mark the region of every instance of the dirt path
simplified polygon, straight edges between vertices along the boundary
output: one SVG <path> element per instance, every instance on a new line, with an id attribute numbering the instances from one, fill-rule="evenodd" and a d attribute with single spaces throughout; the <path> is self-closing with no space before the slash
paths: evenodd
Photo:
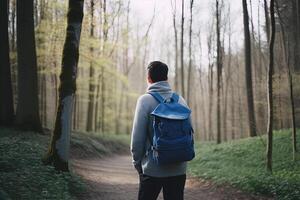
<path id="1" fill-rule="evenodd" d="M 115 156 L 110 158 L 100 159 L 102 158 L 82 159 L 72 159 L 72 169 L 88 183 L 88 194 L 82 198 L 84 199 L 103 200 L 137 200 L 138 182 L 138 176 L 131 164 L 131 160 L 130 156 Z M 259 197 L 247 194 L 240 191 L 229 186 L 215 186 L 206 180 L 201 182 L 191 178 L 188 178 L 186 185 L 185 196 L 185 200 L 236 200 L 255 200 L 266 199 L 268 198 Z M 162 200 L 162 195 L 161 193 L 158 199 Z"/>

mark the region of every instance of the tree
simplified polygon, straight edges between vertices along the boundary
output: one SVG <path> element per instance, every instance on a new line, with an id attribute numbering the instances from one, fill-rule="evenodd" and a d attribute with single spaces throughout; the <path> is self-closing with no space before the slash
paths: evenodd
<path id="1" fill-rule="evenodd" d="M 267 0 L 264 0 L 264 4 L 265 20 L 265 29 L 268 43 L 270 40 L 270 23 L 269 12 L 268 7 Z"/>
<path id="2" fill-rule="evenodd" d="M 86 130 L 89 131 L 93 131 L 94 127 L 93 125 L 94 119 L 95 113 L 94 115 L 95 107 L 94 99 L 95 87 L 95 79 L 94 74 L 95 72 L 93 64 L 93 61 L 90 61 L 89 80 L 89 99 L 88 106 L 87 121 L 87 125 Z M 91 0 L 90 3 L 91 14 L 90 18 L 90 36 L 93 40 L 94 36 L 94 31 L 95 27 L 94 20 L 94 0 Z M 92 57 L 93 57 L 93 55 L 94 49 L 92 45 L 90 48 L 90 53 Z"/>
<path id="3" fill-rule="evenodd" d="M 190 98 L 191 86 L 192 82 L 191 81 L 192 65 L 192 30 L 193 14 L 193 6 L 194 0 L 191 0 L 190 3 L 190 16 L 189 33 L 189 59 L 188 72 L 188 76 L 187 81 L 188 79 L 187 88 L 187 103 L 190 104 Z"/>
<path id="4" fill-rule="evenodd" d="M 79 56 L 79 47 L 82 21 L 83 17 L 83 0 L 69 0 L 69 4 L 67 20 L 67 32 L 66 36 L 63 50 L 62 65 L 62 70 L 60 76 L 59 99 L 59 103 L 55 122 L 55 126 L 48 152 L 43 160 L 44 164 L 49 164 L 53 163 L 56 170 L 68 171 L 68 162 L 70 142 L 71 120 L 72 111 L 74 96 L 76 89 L 76 84 L 77 68 Z"/>
<path id="5" fill-rule="evenodd" d="M 106 88 L 105 75 L 105 71 L 103 65 L 101 68 L 101 133 L 104 133 L 105 129 L 105 123 L 106 105 L 106 100 L 107 100 L 105 95 L 106 93 Z M 103 11 L 103 31 L 102 29 L 103 35 L 103 48 L 102 46 L 103 54 L 106 55 L 107 55 L 106 51 L 107 46 L 108 34 L 109 29 L 108 28 L 108 21 L 107 8 L 107 4 L 106 0 L 103 0 L 103 6 L 102 4 Z"/>
<path id="6" fill-rule="evenodd" d="M 0 125 L 11 125 L 13 122 L 14 117 L 13 98 L 11 79 L 10 63 L 9 52 L 9 48 L 8 25 L 8 9 L 9 1 L 7 0 L 2 0 L 0 3 L 0 37 L 2 41 L 2 43 L 0 46 L 0 97 L 1 95 L 0 102 Z"/>
<path id="7" fill-rule="evenodd" d="M 184 70 L 184 0 L 182 0 L 182 5 L 181 22 L 181 32 L 180 49 L 180 55 L 181 71 L 181 85 L 182 95 L 185 96 L 185 87 Z"/>
<path id="8" fill-rule="evenodd" d="M 218 144 L 221 143 L 221 114 L 220 103 L 221 98 L 220 95 L 221 83 L 221 79 L 222 73 L 221 75 L 222 67 L 222 61 L 221 48 L 220 29 L 220 13 L 219 0 L 216 0 L 216 25 L 217 43 L 217 142 Z"/>
<path id="9" fill-rule="evenodd" d="M 293 153 L 293 157 L 294 161 L 296 159 L 297 145 L 296 124 L 295 113 L 294 92 L 293 79 L 292 70 L 290 65 L 290 61 L 288 53 L 289 43 L 287 45 L 285 40 L 286 38 L 285 30 L 281 14 L 280 13 L 278 0 L 276 0 L 276 9 L 278 16 L 279 22 L 281 29 L 281 35 L 282 33 L 281 42 L 283 47 L 284 53 L 284 58 L 287 69 L 288 83 L 289 90 L 290 104 L 291 110 L 292 130 L 292 141 Z M 287 41 L 289 41 L 288 39 L 287 37 Z"/>
<path id="10" fill-rule="evenodd" d="M 294 49 L 295 54 L 294 57 L 295 71 L 300 72 L 300 4 L 299 0 L 295 0 L 294 17 L 295 18 L 296 18 L 295 22 L 296 27 L 294 33 L 295 31 L 295 44 Z"/>
<path id="11" fill-rule="evenodd" d="M 212 116 L 213 102 L 214 80 L 214 76 L 213 69 L 214 65 L 212 62 L 213 52 L 212 54 L 213 44 L 213 35 L 211 34 L 215 33 L 211 30 L 208 35 L 207 39 L 208 61 L 208 67 L 209 71 L 207 75 L 208 75 L 208 84 L 209 88 L 208 101 L 208 130 L 209 134 L 208 136 L 209 140 L 211 140 L 213 139 L 213 135 Z M 212 26 L 211 29 L 213 29 Z"/>
<path id="12" fill-rule="evenodd" d="M 178 33 L 176 25 L 176 1 L 174 1 L 174 6 L 172 14 L 173 20 L 174 37 L 174 42 L 175 58 L 175 78 L 174 76 L 175 82 L 174 80 L 175 91 L 177 91 L 179 87 L 178 84 L 179 84 L 178 81 Z M 172 8 L 173 7 L 173 3 L 172 2 L 173 0 L 171 0 Z"/>
<path id="13" fill-rule="evenodd" d="M 274 72 L 274 48 L 276 29 L 274 9 L 274 0 L 271 0 L 270 3 L 271 26 L 271 35 L 269 47 L 269 58 L 268 79 L 268 84 L 267 88 L 268 94 L 268 117 L 267 142 L 267 169 L 272 172 L 272 153 L 273 133 L 273 87 L 272 89 L 273 83 L 272 84 L 273 79 L 272 79 Z"/>
<path id="14" fill-rule="evenodd" d="M 254 106 L 253 91 L 252 80 L 251 59 L 251 43 L 249 25 L 249 18 L 247 6 L 247 0 L 242 0 L 243 6 L 243 16 L 244 28 L 245 48 L 245 72 L 246 86 L 247 100 L 248 112 L 248 116 L 249 124 L 248 122 L 250 136 L 252 137 L 257 135 L 256 130 L 255 113 Z"/>
<path id="15" fill-rule="evenodd" d="M 16 125 L 23 130 L 42 131 L 42 128 L 39 115 L 38 91 L 37 74 L 37 62 L 36 58 L 35 37 L 34 29 L 33 8 L 33 0 L 25 1 L 21 0 L 17 0 L 17 43 L 18 65 L 18 101 L 16 115 Z"/>

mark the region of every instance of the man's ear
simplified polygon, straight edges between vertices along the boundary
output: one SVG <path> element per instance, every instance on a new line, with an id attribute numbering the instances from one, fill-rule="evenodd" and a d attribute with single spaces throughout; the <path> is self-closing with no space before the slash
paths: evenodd
<path id="1" fill-rule="evenodd" d="M 152 84 L 153 82 L 150 76 L 148 75 L 147 77 L 148 83 Z"/>

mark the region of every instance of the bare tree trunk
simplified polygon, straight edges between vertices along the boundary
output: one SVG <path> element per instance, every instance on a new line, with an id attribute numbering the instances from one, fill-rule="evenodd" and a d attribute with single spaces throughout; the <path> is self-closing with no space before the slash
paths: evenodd
<path id="1" fill-rule="evenodd" d="M 10 42 L 11 50 L 12 52 L 16 53 L 17 49 L 16 48 L 16 0 L 11 0 L 10 3 L 11 10 L 9 12 L 11 20 L 10 26 L 11 34 Z M 15 58 L 10 60 L 11 68 L 11 74 L 13 95 L 13 99 L 14 103 L 13 105 L 15 111 L 17 99 L 17 59 L 15 56 Z"/>
<path id="2" fill-rule="evenodd" d="M 249 26 L 249 19 L 247 5 L 247 1 L 243 0 L 243 6 L 244 26 L 245 47 L 245 74 L 246 84 L 247 98 L 248 114 L 248 118 L 249 122 L 248 123 L 250 136 L 252 137 L 257 135 L 256 131 L 255 112 L 254 106 L 253 91 L 252 80 L 251 59 L 251 44 Z"/>
<path id="3" fill-rule="evenodd" d="M 230 5 L 229 4 L 227 20 L 228 20 L 228 60 L 227 67 L 228 69 L 226 73 L 224 69 L 225 84 L 225 88 L 224 103 L 223 122 L 223 124 L 224 138 L 226 142 L 228 135 L 227 133 L 228 115 L 229 114 L 227 110 L 228 108 L 228 98 L 229 82 L 232 78 L 231 63 L 232 56 L 231 41 L 231 22 L 230 13 L 231 13 L 230 9 Z M 231 87 L 233 86 L 231 85 L 230 85 Z M 226 75 L 227 73 L 227 77 Z M 233 99 L 232 100 L 233 102 Z"/>
<path id="4" fill-rule="evenodd" d="M 193 14 L 193 6 L 194 0 L 191 0 L 190 3 L 190 17 L 189 34 L 189 60 L 188 73 L 187 94 L 187 100 L 188 106 L 190 103 L 190 96 L 192 81 L 191 82 L 192 65 L 192 30 Z"/>
<path id="5" fill-rule="evenodd" d="M 213 67 L 212 63 L 209 67 L 209 75 L 208 73 L 209 79 L 209 101 L 208 116 L 208 120 L 209 120 L 208 124 L 209 140 L 212 140 L 213 138 L 213 132 L 212 119 L 212 115 L 213 99 Z"/>
<path id="6" fill-rule="evenodd" d="M 213 97 L 213 85 L 214 81 L 213 72 L 213 65 L 211 61 L 212 47 L 212 33 L 210 33 L 208 39 L 207 38 L 208 55 L 209 55 L 208 58 L 209 61 L 208 66 L 209 71 L 208 74 L 208 80 L 209 94 L 209 98 L 208 103 L 209 101 L 208 110 L 208 124 L 209 140 L 212 140 L 213 138 L 214 132 L 213 134 L 212 117 Z"/>
<path id="7" fill-rule="evenodd" d="M 182 96 L 186 97 L 185 96 L 185 87 L 184 70 L 184 0 L 182 0 L 182 5 L 181 22 L 181 38 L 180 49 L 181 55 L 180 53 L 181 69 L 181 84 Z"/>
<path id="8" fill-rule="evenodd" d="M 290 58 L 288 52 L 289 46 L 289 39 L 287 38 L 286 37 L 285 31 L 280 13 L 278 6 L 278 0 L 276 0 L 277 15 L 278 15 L 280 27 L 281 27 L 282 38 L 281 42 L 284 50 L 284 55 L 285 63 L 287 67 L 288 83 L 291 108 L 292 130 L 292 138 L 293 154 L 293 158 L 294 162 L 296 160 L 297 144 L 296 126 L 295 113 L 294 95 L 293 90 L 294 92 L 293 80 L 293 76 L 291 70 L 290 62 Z M 288 44 L 286 44 L 285 40 L 285 38 L 288 43 Z"/>
<path id="9" fill-rule="evenodd" d="M 244 137 L 243 136 L 243 132 L 245 131 L 244 126 L 243 114 L 242 103 L 242 97 L 245 95 L 242 95 L 241 90 L 241 88 L 240 87 L 236 88 L 238 89 L 237 96 L 238 94 L 238 110 L 239 131 L 240 138 Z M 235 65 L 237 66 L 238 70 L 237 82 L 240 83 L 241 81 L 241 77 L 239 76 L 240 72 L 240 64 L 238 58 L 236 58 L 236 63 Z"/>
<path id="10" fill-rule="evenodd" d="M 67 32 L 64 45 L 62 61 L 62 69 L 60 77 L 59 100 L 59 104 L 56 117 L 54 130 L 48 152 L 43 161 L 44 164 L 49 164 L 53 163 L 56 170 L 63 171 L 68 171 L 68 163 L 69 155 L 71 123 L 71 119 L 73 104 L 74 96 L 76 89 L 76 84 L 77 70 L 79 55 L 79 47 L 83 14 L 83 0 L 69 0 Z"/>
<path id="11" fill-rule="evenodd" d="M 257 117 L 258 115 L 257 124 L 257 133 L 262 133 L 263 131 L 264 133 L 263 128 L 265 124 L 265 107 L 262 102 L 264 102 L 264 87 L 262 87 L 263 81 L 263 76 L 265 71 L 264 68 L 265 68 L 262 64 L 262 54 L 261 33 L 260 14 L 260 5 L 258 5 L 258 15 L 257 20 L 258 27 L 257 25 L 258 33 L 258 68 L 259 70 L 257 74 L 258 78 L 259 87 L 257 91 L 257 98 L 261 103 L 258 104 L 257 109 Z"/>
<path id="12" fill-rule="evenodd" d="M 220 144 L 221 142 L 221 111 L 220 107 L 221 105 L 220 103 L 221 99 L 220 95 L 221 85 L 221 79 L 222 73 L 221 75 L 222 65 L 221 44 L 220 37 L 220 13 L 219 4 L 219 0 L 216 0 L 216 24 L 217 42 L 217 144 Z"/>
<path id="13" fill-rule="evenodd" d="M 17 0 L 17 36 L 18 68 L 18 101 L 16 115 L 16 125 L 20 128 L 24 130 L 30 130 L 35 131 L 42 132 L 42 128 L 39 113 L 38 91 L 37 74 L 37 62 L 36 58 L 35 37 L 34 29 L 33 8 L 33 0 L 27 1 Z"/>
<path id="14" fill-rule="evenodd" d="M 16 49 L 16 33 L 15 35 L 16 29 L 16 4 L 15 0 L 11 1 L 12 10 L 11 11 L 11 35 L 12 33 L 11 38 L 11 43 L 12 51 L 15 51 Z"/>
<path id="15" fill-rule="evenodd" d="M 235 126 L 236 126 L 235 121 L 236 123 L 235 114 L 235 107 L 236 107 L 233 102 L 234 102 L 235 96 L 235 92 L 234 94 L 235 88 L 233 84 L 233 81 L 231 81 L 231 103 L 232 101 L 231 110 L 231 118 L 232 128 L 231 133 L 232 131 L 231 135 L 231 139 L 234 140 L 236 136 L 235 135 L 235 129 L 236 131 Z"/>
<path id="16" fill-rule="evenodd" d="M 0 46 L 0 97 L 1 95 L 0 102 L 0 125 L 8 126 L 12 125 L 14 118 L 13 96 L 11 78 L 10 64 L 9 51 L 9 47 L 8 24 L 8 11 L 9 1 L 7 0 L 2 0 L 0 3 L 0 37 L 2 41 L 1 45 Z"/>
<path id="17" fill-rule="evenodd" d="M 77 122 L 78 112 L 78 96 L 79 95 L 75 94 L 74 99 L 74 103 L 73 114 L 74 112 L 73 117 L 73 121 L 72 119 L 73 123 L 72 128 L 73 132 L 75 130 L 77 130 L 78 122 L 77 124 L 78 120 Z"/>
<path id="18" fill-rule="evenodd" d="M 267 133 L 268 137 L 267 148 L 267 168 L 271 173 L 272 171 L 272 153 L 273 133 L 273 100 L 272 77 L 274 73 L 274 46 L 276 30 L 275 23 L 274 4 L 274 0 L 271 0 L 270 3 L 271 26 L 271 34 L 269 50 L 269 59 L 268 80 L 268 128 Z"/>
<path id="19" fill-rule="evenodd" d="M 95 114 L 94 115 L 95 107 L 94 99 L 95 87 L 95 75 L 94 77 L 95 71 L 93 65 L 93 61 L 90 61 L 89 78 L 89 95 L 88 107 L 87 120 L 87 124 L 86 131 L 88 131 L 89 132 L 94 130 L 94 125 L 93 125 Z M 90 31 L 90 37 L 94 39 L 94 0 L 91 0 L 90 3 L 91 14 Z M 94 48 L 91 45 L 90 50 L 90 55 L 93 57 Z"/>
<path id="20" fill-rule="evenodd" d="M 100 72 L 97 76 L 96 92 L 95 105 L 95 116 L 94 120 L 95 120 L 94 124 L 95 128 L 94 127 L 95 131 L 97 131 L 101 128 L 102 124 L 102 118 L 99 122 L 99 114 L 101 106 L 101 104 L 99 107 L 100 101 L 100 89 L 101 82 L 102 70 L 103 66 L 101 66 Z M 100 7 L 101 13 L 99 15 L 100 20 L 99 22 L 101 28 L 102 26 L 102 35 L 103 33 L 103 4 L 102 0 L 100 2 Z M 100 43 L 102 40 L 102 36 L 100 32 L 99 37 Z M 100 48 L 100 55 L 104 53 L 101 50 Z M 103 49 L 103 45 L 104 44 L 100 45 Z"/>
<path id="21" fill-rule="evenodd" d="M 295 12 L 296 23 L 295 40 L 296 38 L 295 47 L 295 53 L 294 57 L 295 65 L 295 70 L 296 72 L 300 72 L 300 4 L 299 0 L 295 0 L 296 4 Z"/>
<path id="22" fill-rule="evenodd" d="M 105 116 L 106 98 L 105 94 L 106 96 L 105 89 L 106 91 L 105 75 L 105 71 L 103 66 L 101 69 L 101 133 L 104 133 L 105 129 Z M 108 37 L 108 32 L 107 11 L 107 7 L 106 0 L 103 0 L 103 54 L 106 55 L 106 44 Z"/>
<path id="23" fill-rule="evenodd" d="M 202 69 L 202 65 L 200 61 L 199 64 L 199 77 L 200 91 L 202 104 L 199 107 L 203 113 L 202 118 L 203 118 L 207 116 L 206 113 L 206 100 L 205 102 L 206 96 L 204 94 L 205 91 L 203 82 L 202 80 L 203 76 Z M 207 130 L 207 126 L 206 119 L 203 119 L 202 122 L 201 126 L 203 130 L 204 139 L 205 141 L 208 140 L 209 136 L 208 134 L 209 134 Z M 198 34 L 199 40 L 200 58 L 201 61 L 202 57 L 202 45 L 200 31 L 199 32 L 199 36 Z M 198 120 L 202 119 L 199 117 L 200 119 Z M 198 112 L 197 110 L 196 112 Z"/>
<path id="24" fill-rule="evenodd" d="M 42 73 L 41 75 L 40 73 L 40 98 L 41 98 L 40 102 L 41 106 L 40 105 L 41 114 L 41 118 L 42 126 L 45 127 L 46 127 L 47 115 L 47 104 L 46 87 L 47 89 L 46 82 L 46 75 Z"/>
<path id="25" fill-rule="evenodd" d="M 179 72 L 178 67 L 178 33 L 176 25 L 176 1 L 174 1 L 174 5 L 175 3 L 173 10 L 173 15 L 172 13 L 173 18 L 173 22 L 174 36 L 174 41 L 175 47 L 174 45 L 175 49 L 174 48 L 175 52 L 175 76 L 174 80 L 175 79 L 174 83 L 175 87 L 175 91 L 178 91 L 179 87 L 178 78 L 179 80 L 178 76 Z M 172 3 L 172 0 L 171 1 Z"/>
<path id="26" fill-rule="evenodd" d="M 99 114 L 99 99 L 100 93 L 101 77 L 103 75 L 99 74 L 97 78 L 98 82 L 97 80 L 96 92 L 96 96 L 95 101 L 96 101 L 95 106 L 95 124 L 94 122 L 95 127 L 95 131 L 98 131 L 99 129 L 103 125 L 99 124 L 98 116 L 99 116 L 98 112 Z"/>
<path id="27" fill-rule="evenodd" d="M 125 44 L 126 44 L 125 52 L 125 74 L 128 79 L 129 72 L 130 72 L 129 59 L 129 28 L 130 23 L 129 19 L 130 9 L 130 1 L 128 1 L 126 21 L 126 28 L 127 32 Z M 127 108 L 128 110 L 129 102 L 129 98 L 128 94 L 129 90 L 128 86 L 125 86 L 124 104 L 126 109 L 124 109 L 126 113 L 125 116 L 126 121 L 125 128 L 126 134 L 130 134 L 130 133 L 129 114 Z"/>
<path id="28" fill-rule="evenodd" d="M 265 18 L 265 29 L 268 43 L 270 40 L 270 21 L 268 7 L 267 0 L 264 0 L 264 4 Z"/>

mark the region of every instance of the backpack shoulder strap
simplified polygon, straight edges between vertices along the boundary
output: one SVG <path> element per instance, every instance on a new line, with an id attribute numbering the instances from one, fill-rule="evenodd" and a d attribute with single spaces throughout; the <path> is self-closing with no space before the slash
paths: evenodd
<path id="1" fill-rule="evenodd" d="M 172 100 L 173 98 L 173 101 L 177 103 L 179 100 L 179 95 L 178 94 L 174 92 L 171 97 Z"/>
<path id="2" fill-rule="evenodd" d="M 164 99 L 159 93 L 155 92 L 149 92 L 147 93 L 151 95 L 160 103 L 164 102 Z"/>

